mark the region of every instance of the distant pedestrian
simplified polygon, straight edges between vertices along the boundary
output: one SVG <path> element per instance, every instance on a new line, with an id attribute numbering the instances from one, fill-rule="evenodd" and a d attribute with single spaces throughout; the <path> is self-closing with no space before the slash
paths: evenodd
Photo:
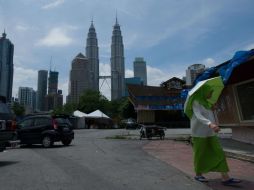
<path id="1" fill-rule="evenodd" d="M 221 146 L 218 138 L 216 134 L 220 131 L 219 127 L 216 123 L 212 109 L 212 107 L 216 99 L 216 102 L 219 96 L 220 95 L 216 92 L 216 87 L 212 85 L 205 85 L 204 81 L 203 83 L 195 88 L 195 92 L 190 92 L 193 94 L 193 98 L 188 98 L 191 99 L 191 106 L 187 105 L 191 108 L 185 108 L 185 112 L 190 119 L 192 138 L 194 158 L 194 167 L 196 175 L 195 179 L 201 182 L 205 182 L 209 181 L 201 174 L 211 172 L 220 172 L 222 179 L 222 184 L 226 185 L 230 185 L 242 182 L 241 180 L 229 177 L 228 172 L 229 170 L 225 155 Z M 217 95 L 218 97 L 212 97 Z"/>

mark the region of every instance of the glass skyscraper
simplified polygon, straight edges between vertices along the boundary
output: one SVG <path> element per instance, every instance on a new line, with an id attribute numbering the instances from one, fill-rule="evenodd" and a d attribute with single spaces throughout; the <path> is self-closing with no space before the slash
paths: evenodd
<path id="1" fill-rule="evenodd" d="M 13 79 L 13 71 L 14 73 L 13 64 L 13 60 L 14 46 L 9 39 L 6 38 L 6 34 L 5 31 L 2 35 L 2 36 L 0 39 L 0 95 L 6 97 L 7 101 L 7 102 L 11 102 L 12 95 Z"/>
<path id="2" fill-rule="evenodd" d="M 67 103 L 78 103 L 79 101 L 80 96 L 86 91 L 89 90 L 89 62 L 87 58 L 81 53 L 79 53 L 73 60 L 71 66 L 71 68 L 69 80 L 69 92 L 67 98 Z"/>
<path id="3" fill-rule="evenodd" d="M 147 85 L 147 72 L 146 63 L 142 57 L 137 57 L 136 59 L 135 57 L 134 66 L 134 77 L 139 77 L 141 80 L 143 84 L 143 85 Z"/>
<path id="4" fill-rule="evenodd" d="M 90 69 L 89 74 L 89 88 L 92 90 L 99 91 L 99 53 L 98 42 L 96 33 L 95 28 L 92 21 L 88 34 L 86 45 L 86 56 L 89 62 Z"/>
<path id="5" fill-rule="evenodd" d="M 47 85 L 48 71 L 46 70 L 39 70 L 38 73 L 38 78 L 37 89 L 36 106 L 37 110 L 44 111 L 45 111 L 45 97 L 47 93 Z"/>
<path id="6" fill-rule="evenodd" d="M 57 94 L 58 86 L 58 74 L 60 74 L 56 71 L 51 71 L 49 72 L 48 85 L 48 94 Z"/>
<path id="7" fill-rule="evenodd" d="M 125 73 L 124 54 L 124 49 L 123 40 L 120 27 L 116 17 L 116 22 L 113 28 L 112 40 L 111 47 L 111 95 L 111 100 L 115 100 L 120 98 L 124 96 L 125 92 Z"/>

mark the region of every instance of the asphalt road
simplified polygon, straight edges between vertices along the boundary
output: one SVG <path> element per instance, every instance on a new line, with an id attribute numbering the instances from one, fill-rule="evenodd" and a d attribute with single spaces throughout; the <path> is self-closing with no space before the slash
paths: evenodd
<path id="1" fill-rule="evenodd" d="M 31 147 L 23 147 L 16 149 L 8 150 L 0 154 L 0 190 L 167 190 L 206 190 L 210 188 L 195 181 L 182 172 L 158 159 L 147 154 L 142 148 L 145 144 L 150 142 L 147 140 L 130 140 L 108 139 L 104 137 L 111 137 L 117 134 L 122 134 L 123 130 L 75 130 L 75 138 L 71 146 L 65 147 L 58 143 L 52 148 L 44 149 L 39 145 L 35 145 Z"/>

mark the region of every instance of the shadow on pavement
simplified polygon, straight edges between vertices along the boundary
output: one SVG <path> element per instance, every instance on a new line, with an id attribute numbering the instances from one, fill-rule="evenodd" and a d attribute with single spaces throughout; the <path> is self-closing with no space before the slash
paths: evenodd
<path id="1" fill-rule="evenodd" d="M 17 161 L 0 161 L 0 167 L 4 167 L 10 165 L 16 164 L 20 162 Z"/>
<path id="2" fill-rule="evenodd" d="M 254 188 L 254 182 L 245 180 L 244 179 L 241 183 L 228 186 L 222 185 L 221 180 L 219 179 L 214 179 L 212 180 L 208 180 L 210 181 L 206 184 L 210 187 L 215 190 L 231 190 L 238 189 L 249 190 L 253 190 Z"/>
<path id="3" fill-rule="evenodd" d="M 21 145 L 20 148 L 23 149 L 47 149 L 62 148 L 66 148 L 74 146 L 75 145 L 71 145 L 67 146 L 58 144 L 51 146 L 53 147 L 48 148 L 44 148 L 42 145 L 38 144 L 35 144 L 31 145 Z"/>

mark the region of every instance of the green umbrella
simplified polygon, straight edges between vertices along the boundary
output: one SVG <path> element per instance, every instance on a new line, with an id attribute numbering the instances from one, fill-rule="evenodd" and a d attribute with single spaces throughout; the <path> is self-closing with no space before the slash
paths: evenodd
<path id="1" fill-rule="evenodd" d="M 205 107 L 207 108 L 211 108 L 217 101 L 224 87 L 223 81 L 222 80 L 220 76 L 218 77 L 212 78 L 198 82 L 189 92 L 186 100 L 184 106 L 184 111 L 186 115 L 190 118 L 191 118 L 193 113 L 192 108 L 192 104 L 194 100 L 196 100 Z M 210 92 L 212 92 L 211 96 L 208 100 L 204 97 Z"/>

